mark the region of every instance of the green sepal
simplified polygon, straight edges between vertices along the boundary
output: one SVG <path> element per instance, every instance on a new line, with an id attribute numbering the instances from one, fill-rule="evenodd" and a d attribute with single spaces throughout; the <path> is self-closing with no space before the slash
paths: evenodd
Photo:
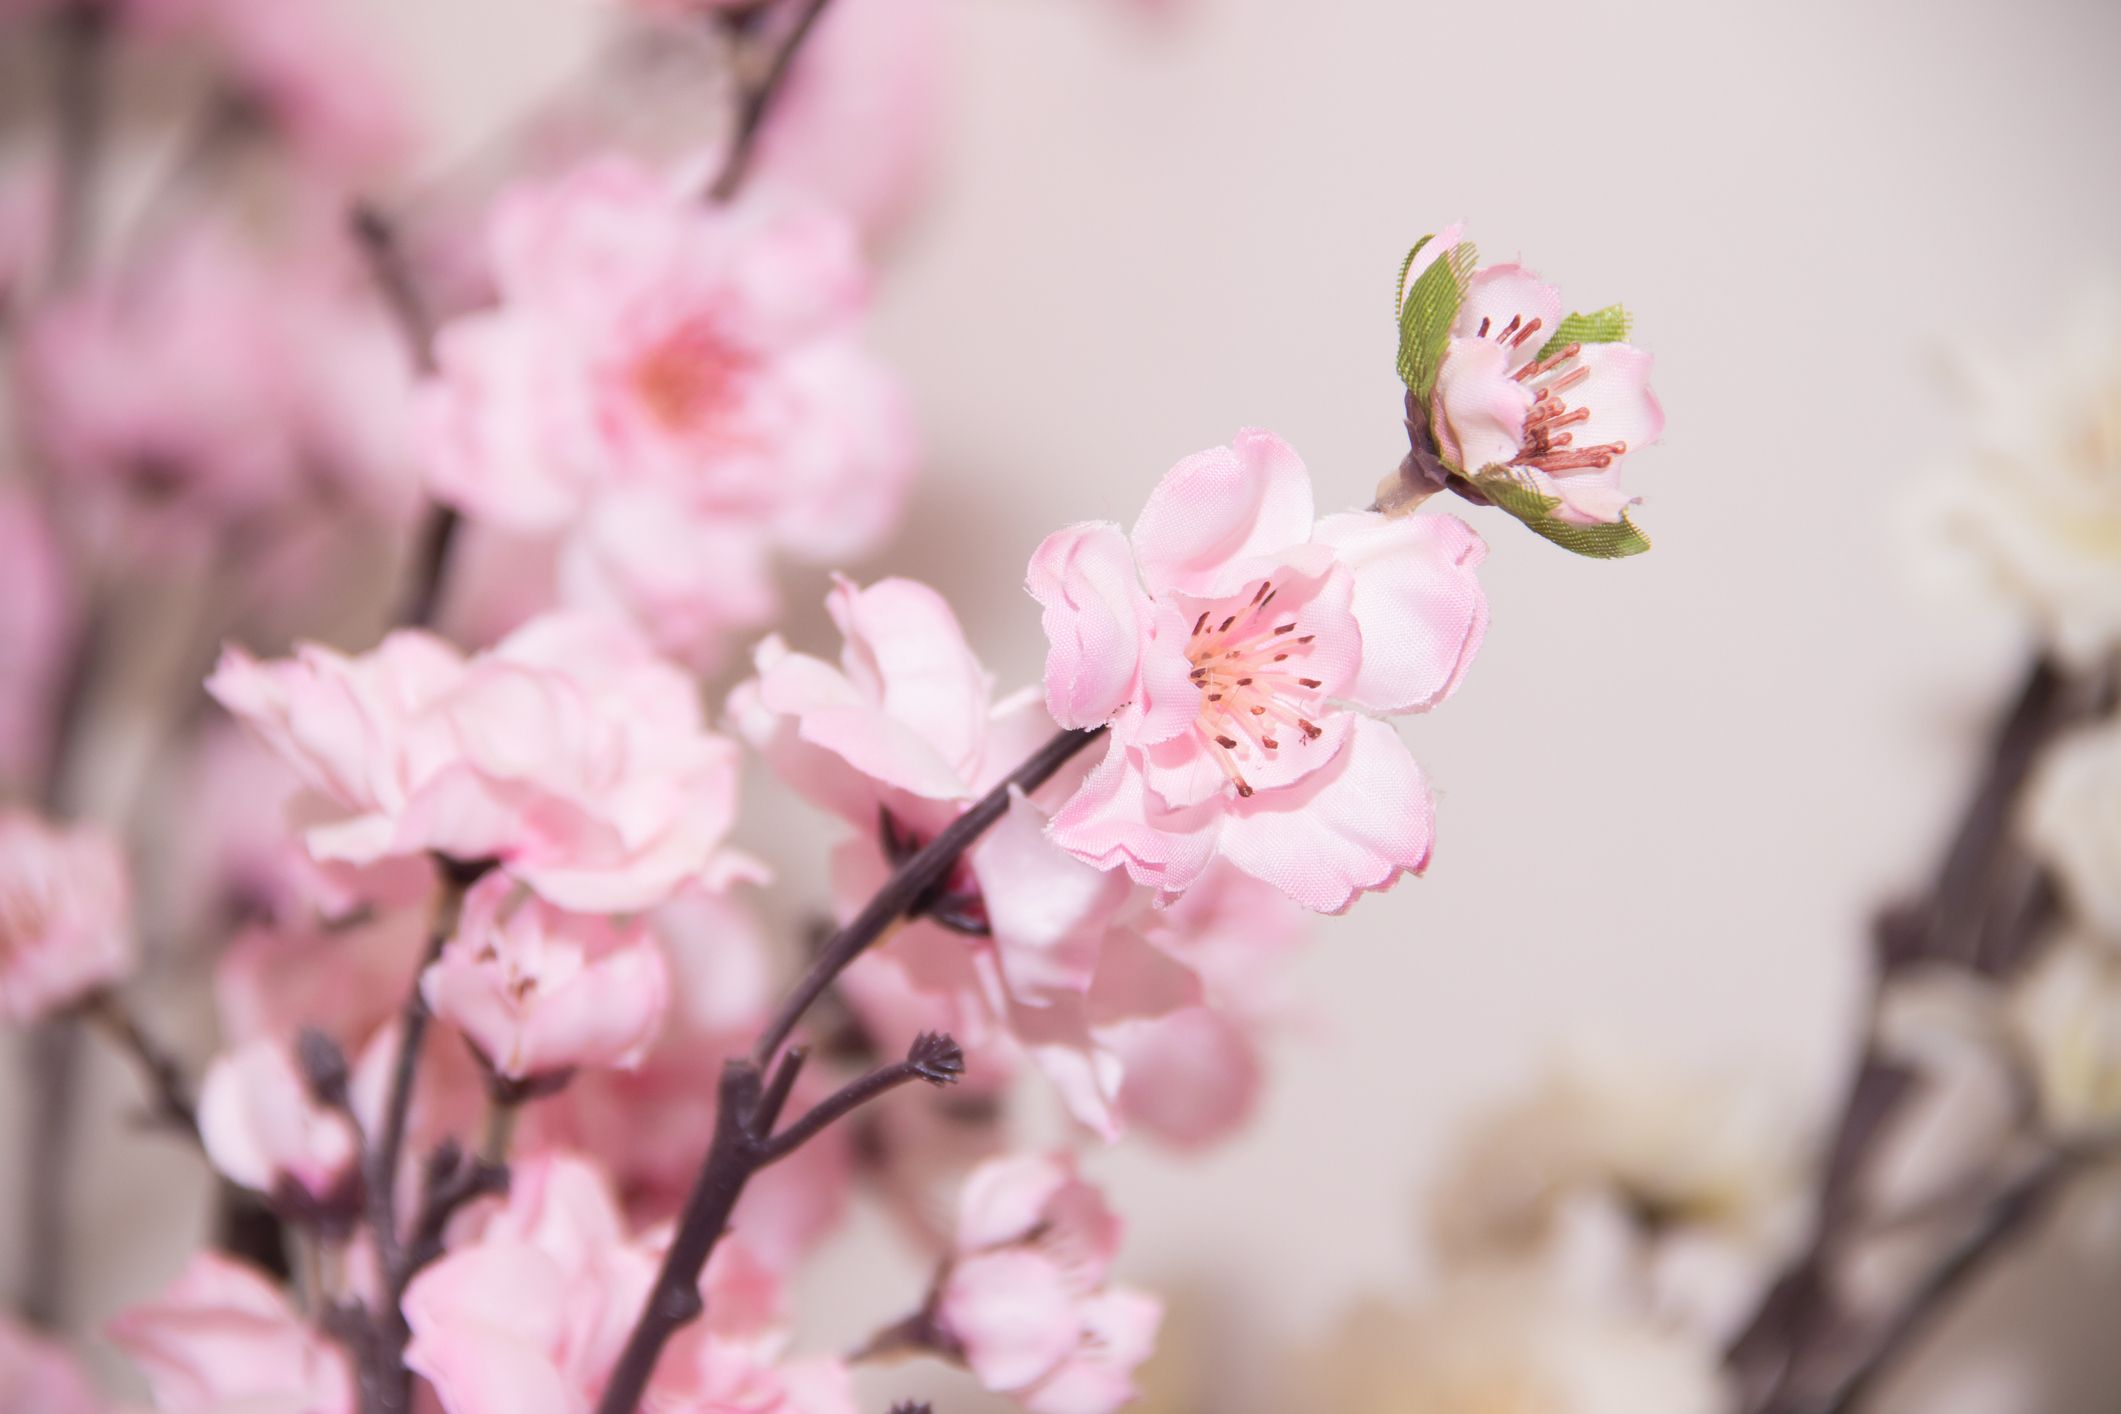
<path id="1" fill-rule="evenodd" d="M 1624 342 L 1630 331 L 1631 320 L 1623 306 L 1616 304 L 1590 313 L 1574 312 L 1563 318 L 1557 326 L 1554 335 L 1540 348 L 1537 357 L 1543 359 L 1572 343 L 1581 344 Z"/>
<path id="2" fill-rule="evenodd" d="M 1470 243 L 1461 242 L 1429 264 L 1406 291 L 1399 307 L 1398 373 L 1407 387 L 1423 402 L 1430 398 L 1455 319 L 1477 260 L 1477 251 Z M 1413 248 L 1402 267 L 1401 284 L 1405 288 L 1405 274 L 1431 237 L 1426 237 Z"/>
<path id="3" fill-rule="evenodd" d="M 1500 509 L 1518 519 L 1537 534 L 1580 556 L 1603 559 L 1617 559 L 1647 552 L 1652 542 L 1624 514 L 1618 523 L 1583 525 L 1557 519 L 1551 513 L 1561 504 L 1558 498 L 1545 494 L 1505 467 L 1492 465 L 1464 479 Z"/>

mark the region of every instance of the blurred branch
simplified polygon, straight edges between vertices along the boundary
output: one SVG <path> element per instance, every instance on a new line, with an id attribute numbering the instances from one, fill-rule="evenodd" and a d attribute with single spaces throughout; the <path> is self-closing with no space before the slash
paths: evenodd
<path id="1" fill-rule="evenodd" d="M 727 201 L 735 195 L 746 180 L 768 117 L 793 68 L 796 57 L 829 4 L 829 0 L 803 0 L 797 18 L 785 39 L 776 47 L 761 77 L 744 89 L 730 154 L 708 193 L 714 201 Z"/>
<path id="2" fill-rule="evenodd" d="M 196 1108 L 179 1063 L 141 1024 L 113 992 L 103 991 L 87 999 L 79 1015 L 133 1061 L 149 1085 L 154 1120 L 184 1135 L 195 1147 L 201 1144 Z"/>
<path id="3" fill-rule="evenodd" d="M 72 0 L 54 15 L 58 52 L 54 64 L 54 97 L 57 153 L 51 276 L 52 289 L 63 291 L 73 285 L 86 269 L 93 236 L 90 219 L 105 130 L 104 71 L 111 16 L 108 0 Z"/>

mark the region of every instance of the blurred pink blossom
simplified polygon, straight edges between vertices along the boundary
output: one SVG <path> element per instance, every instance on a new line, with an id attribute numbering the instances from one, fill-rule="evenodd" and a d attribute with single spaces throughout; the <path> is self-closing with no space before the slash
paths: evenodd
<path id="1" fill-rule="evenodd" d="M 1433 814 L 1426 780 L 1390 725 L 1374 716 L 1426 710 L 1453 692 L 1483 638 L 1488 608 L 1474 572 L 1486 549 L 1458 519 L 1345 514 L 1315 521 L 1310 477 L 1291 447 L 1269 433 L 1247 429 L 1232 444 L 1181 460 L 1154 489 L 1129 538 L 1113 523 L 1084 523 L 1050 535 L 1031 560 L 1028 587 L 1045 608 L 1047 706 L 1064 727 L 1111 726 L 1107 755 L 1054 816 L 1050 838 L 1076 856 L 1176 896 L 1221 856 L 1315 911 L 1334 913 L 1428 862 Z"/>
<path id="2" fill-rule="evenodd" d="M 290 659 L 262 662 L 231 646 L 207 685 L 214 696 L 299 770 L 312 788 L 347 814 L 306 831 L 314 857 L 362 864 L 428 850 L 462 860 L 494 859 L 551 904 L 578 911 L 628 911 L 658 904 L 689 879 L 714 887 L 757 873 L 754 863 L 721 848 L 736 807 L 737 763 L 735 745 L 706 731 L 692 683 L 621 624 L 591 617 L 552 614 L 527 624 L 497 646 L 467 659 L 431 633 L 400 630 L 361 658 L 306 644 Z"/>
<path id="3" fill-rule="evenodd" d="M 1620 463 L 1630 453 L 1659 439 L 1664 415 L 1648 384 L 1652 355 L 1623 342 L 1571 342 L 1540 358 L 1562 321 L 1561 293 L 1521 265 L 1509 262 L 1475 270 L 1453 326 L 1435 388 L 1433 425 L 1445 461 L 1469 474 L 1502 465 L 1560 503 L 1555 518 L 1580 524 L 1615 523 L 1636 500 L 1620 484 Z M 1410 281 L 1459 242 L 1456 225 L 1427 243 L 1407 273 Z"/>
<path id="4" fill-rule="evenodd" d="M 56 826 L 25 810 L 0 811 L 0 1019 L 16 1022 L 34 1021 L 66 1008 L 124 976 L 135 963 L 130 879 L 116 838 L 98 826 Z"/>
<path id="5" fill-rule="evenodd" d="M 1162 1304 L 1145 1293 L 1105 1284 L 1121 1236 L 1121 1224 L 1094 1187 L 1080 1179 L 1069 1156 L 1024 1156 L 991 1161 L 968 1176 L 962 1197 L 955 1255 L 943 1280 L 933 1319 L 985 1387 L 1010 1394 L 1032 1414 L 1110 1414 L 1136 1397 L 1131 1373 L 1152 1353 Z"/>
<path id="6" fill-rule="evenodd" d="M 304 1414 L 352 1414 L 357 1407 L 350 1369 L 342 1351 L 290 1308 L 280 1290 L 254 1270 L 210 1252 L 200 1252 L 162 1297 L 127 1309 L 110 1323 L 108 1335 L 145 1373 L 161 1414 L 224 1414 L 231 1409 L 300 1410 Z"/>
<path id="7" fill-rule="evenodd" d="M 599 917 L 567 914 L 533 897 L 515 900 L 516 883 L 496 873 L 479 882 L 466 896 L 457 932 L 421 980 L 421 992 L 436 1016 L 459 1029 L 499 1075 L 518 1082 L 554 1077 L 580 1067 L 637 1066 L 661 1026 L 669 987 L 663 955 L 640 922 L 620 925 Z"/>
<path id="8" fill-rule="evenodd" d="M 88 1380 L 78 1359 L 65 1347 L 0 1314 L 0 1409 L 36 1414 L 105 1414 L 109 1407 Z"/>
<path id="9" fill-rule="evenodd" d="M 23 329 L 19 374 L 26 431 L 38 455 L 66 485 L 118 501 L 161 526 L 220 525 L 301 507 L 354 505 L 387 522 L 409 516 L 418 490 L 408 436 L 410 372 L 400 340 L 340 250 L 323 243 L 290 256 L 253 249 L 227 234 L 198 229 L 156 251 L 141 267 L 40 308 Z"/>
<path id="10" fill-rule="evenodd" d="M 433 491 L 481 522 L 561 537 L 559 589 L 564 601 L 637 618 L 665 649 L 705 661 L 727 631 L 764 622 L 777 605 L 768 571 L 774 551 L 834 562 L 872 547 L 895 522 L 913 465 L 910 423 L 895 381 L 856 342 L 867 283 L 851 229 L 828 212 L 761 201 L 714 207 L 624 161 L 612 158 L 503 196 L 489 231 L 501 305 L 451 322 L 438 338 L 439 376 L 422 392 L 420 422 Z"/>
<path id="11" fill-rule="evenodd" d="M 201 1138 L 213 1167 L 233 1182 L 320 1215 L 335 1209 L 349 1216 L 355 1200 L 359 1140 L 347 1115 L 317 1104 L 286 1045 L 272 1040 L 256 1040 L 217 1057 L 207 1070 L 199 1093 L 198 1116 Z"/>

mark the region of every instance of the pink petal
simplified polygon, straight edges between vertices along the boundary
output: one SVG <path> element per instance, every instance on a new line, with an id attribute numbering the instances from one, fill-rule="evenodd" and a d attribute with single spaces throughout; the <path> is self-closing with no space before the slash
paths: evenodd
<path id="1" fill-rule="evenodd" d="M 896 577 L 861 590 L 845 579 L 837 579 L 827 606 L 846 639 L 841 662 L 850 679 L 893 720 L 902 724 L 967 779 L 976 767 L 990 705 L 991 681 L 968 645 L 949 603 L 931 587 Z"/>
<path id="2" fill-rule="evenodd" d="M 984 1163 L 967 1177 L 960 1197 L 956 1250 L 965 1255 L 1028 1238 L 1046 1219 L 1048 1206 L 1076 1177 L 1072 1158 L 1043 1154 L 1020 1154 Z"/>
<path id="3" fill-rule="evenodd" d="M 1123 868 L 1136 883 L 1173 893 L 1182 892 L 1212 861 L 1221 812 L 1215 800 L 1184 810 L 1166 809 L 1148 790 L 1140 755 L 1115 742 L 1081 786 L 1054 814 L 1048 836 L 1062 848 L 1101 869 Z"/>
<path id="4" fill-rule="evenodd" d="M 1063 851 L 1045 836 L 1046 815 L 1014 790 L 1009 809 L 970 856 L 986 905 L 999 964 L 1011 993 L 1025 999 L 1050 990 L 1087 991 L 1098 966 L 1100 947 L 1111 917 L 1130 892 L 1125 875 L 1096 869 Z"/>
<path id="5" fill-rule="evenodd" d="M 1247 560 L 1282 551 L 1308 540 L 1314 515 L 1311 481 L 1302 461 L 1286 442 L 1261 429 L 1243 429 L 1229 446 L 1202 451 L 1179 462 L 1159 481 L 1133 528 L 1132 541 L 1143 580 L 1159 597 L 1169 589 L 1204 595 L 1228 594 L 1237 587 L 1231 580 Z"/>
<path id="6" fill-rule="evenodd" d="M 1508 366 L 1512 371 L 1531 362 L 1556 329 L 1562 312 L 1559 288 L 1546 283 L 1520 265 L 1512 263 L 1484 267 L 1474 273 L 1452 330 L 1453 339 L 1485 338 L 1509 349 Z M 1500 336 L 1515 320 L 1516 331 L 1506 343 Z"/>
<path id="7" fill-rule="evenodd" d="M 1181 1149 L 1198 1149 L 1219 1141 L 1237 1131 L 1254 1112 L 1263 1081 L 1261 1058 L 1249 1034 L 1232 1017 L 1205 1007 L 1195 1007 L 1161 1018 L 1120 1028 L 1112 1043 L 1127 1074 L 1119 1099 L 1126 1121 Z"/>
<path id="8" fill-rule="evenodd" d="M 1278 888 L 1298 903 L 1320 913 L 1342 913 L 1359 892 L 1386 889 L 1403 873 L 1425 868 L 1433 840 L 1433 806 L 1424 776 L 1394 730 L 1384 722 L 1359 717 L 1334 768 L 1316 772 L 1291 789 L 1239 803 L 1222 827 L 1221 846 L 1224 856 L 1246 872 Z"/>
<path id="9" fill-rule="evenodd" d="M 1332 516 L 1319 523 L 1318 540 L 1332 547 L 1353 574 L 1352 613 L 1360 625 L 1361 663 L 1353 681 L 1342 690 L 1347 698 L 1372 711 L 1392 713 L 1428 710 L 1453 693 L 1483 640 L 1488 618 L 1488 604 L 1475 572 L 1487 550 L 1479 536 L 1457 517 L 1438 515 L 1391 518 L 1363 513 Z"/>
<path id="10" fill-rule="evenodd" d="M 1046 704 L 1056 724 L 1066 728 L 1091 728 L 1108 722 L 1135 692 L 1144 643 L 1150 632 L 1152 607 L 1137 578 L 1132 552 L 1116 524 L 1087 522 L 1052 534 L 1037 549 L 1027 571 L 1027 589 L 1043 607 L 1042 623 L 1049 645 L 1045 671 Z"/>
<path id="11" fill-rule="evenodd" d="M 954 1266 L 937 1313 L 941 1323 L 963 1345 L 968 1366 L 987 1388 L 999 1391 L 1021 1389 L 1050 1372 L 1073 1351 L 1079 1336 L 1074 1293 L 1062 1270 L 1043 1257 L 1021 1249 L 1007 1249 L 965 1259 Z"/>
<path id="12" fill-rule="evenodd" d="M 1476 473 L 1488 466 L 1506 464 L 1515 458 L 1523 444 L 1526 417 L 1534 394 L 1512 376 L 1511 351 L 1489 340 L 1454 337 L 1450 342 L 1438 376 L 1434 396 L 1435 430 L 1445 461 L 1467 473 Z"/>

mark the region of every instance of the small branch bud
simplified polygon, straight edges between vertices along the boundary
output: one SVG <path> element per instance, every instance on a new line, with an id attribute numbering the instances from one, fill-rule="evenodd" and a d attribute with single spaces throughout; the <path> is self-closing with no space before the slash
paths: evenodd
<path id="1" fill-rule="evenodd" d="M 952 1085 L 964 1075 L 965 1065 L 962 1050 L 952 1037 L 944 1033 L 924 1032 L 917 1037 L 909 1049 L 907 1062 L 921 1078 L 939 1087 Z"/>
<path id="2" fill-rule="evenodd" d="M 312 1097 L 319 1105 L 343 1112 L 349 1108 L 349 1066 L 343 1051 L 329 1036 L 313 1027 L 302 1027 L 296 1042 L 296 1057 Z"/>

